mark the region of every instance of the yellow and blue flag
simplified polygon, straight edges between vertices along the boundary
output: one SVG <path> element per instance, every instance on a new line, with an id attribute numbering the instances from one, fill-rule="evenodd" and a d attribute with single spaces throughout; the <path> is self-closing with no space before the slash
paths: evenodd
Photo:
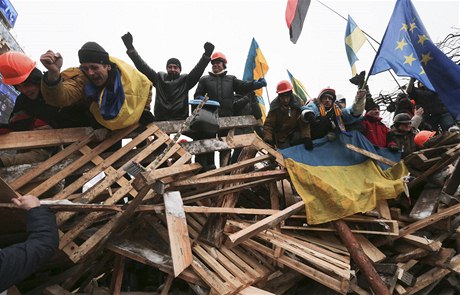
<path id="1" fill-rule="evenodd" d="M 349 14 L 348 16 L 348 20 L 345 35 L 345 46 L 347 55 L 352 71 L 352 75 L 355 76 L 357 72 L 355 63 L 358 59 L 356 54 L 367 40 L 366 37 L 362 31 L 356 24 Z"/>
<path id="2" fill-rule="evenodd" d="M 269 68 L 264 56 L 258 44 L 253 37 L 251 44 L 248 54 L 246 62 L 243 76 L 243 80 L 250 81 L 259 79 L 264 78 Z M 260 89 L 254 91 L 258 99 L 260 108 L 262 113 L 262 120 L 264 123 L 266 116 L 266 109 L 264 100 L 262 94 L 264 89 L 260 88 Z"/>
<path id="3" fill-rule="evenodd" d="M 305 203 L 308 224 L 319 224 L 339 219 L 361 212 L 366 212 L 372 210 L 376 207 L 377 200 L 390 199 L 394 198 L 404 191 L 402 177 L 408 174 L 407 169 L 402 161 L 390 168 L 382 164 L 378 164 L 369 158 L 350 150 L 344 146 L 348 143 L 394 161 L 399 161 L 401 156 L 397 153 L 392 153 L 383 148 L 376 150 L 363 134 L 357 131 L 351 131 L 351 137 L 341 133 L 335 141 L 322 140 L 315 140 L 315 146 L 313 150 L 306 150 L 303 145 L 299 145 L 284 149 L 280 151 L 285 159 L 285 164 L 294 187 Z"/>
<path id="4" fill-rule="evenodd" d="M 310 96 L 301 82 L 292 75 L 288 69 L 287 72 L 290 79 L 291 83 L 293 87 L 293 91 L 302 101 L 304 106 L 309 100 L 310 98 Z"/>
<path id="5" fill-rule="evenodd" d="M 399 76 L 412 77 L 423 83 L 426 87 L 436 92 L 456 120 L 460 119 L 460 67 L 444 54 L 441 50 L 437 48 L 430 38 L 415 8 L 410 0 L 398 0 L 396 4 L 381 44 L 370 71 L 370 75 L 378 74 L 383 71 L 391 69 Z"/>

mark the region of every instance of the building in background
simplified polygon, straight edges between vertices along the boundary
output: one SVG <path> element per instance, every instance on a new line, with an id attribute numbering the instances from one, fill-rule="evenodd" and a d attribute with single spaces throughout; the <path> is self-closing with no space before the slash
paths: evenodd
<path id="1" fill-rule="evenodd" d="M 10 50 L 15 51 L 23 52 L 22 48 L 19 45 L 15 39 L 10 33 L 10 29 L 14 27 L 18 14 L 9 0 L 0 0 L 0 55 Z M 5 85 L 0 82 L 0 124 L 7 123 L 11 112 L 12 112 L 15 100 L 18 94 L 14 87 L 9 85 Z"/>

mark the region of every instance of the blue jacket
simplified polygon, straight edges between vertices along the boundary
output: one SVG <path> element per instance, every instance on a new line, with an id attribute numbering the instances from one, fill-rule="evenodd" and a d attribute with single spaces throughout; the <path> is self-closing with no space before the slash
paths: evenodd
<path id="1" fill-rule="evenodd" d="M 25 242 L 19 243 L 0 250 L 0 293 L 12 286 L 21 281 L 39 269 L 44 264 L 52 258 L 58 248 L 59 238 L 55 216 L 48 208 L 42 207 L 31 208 L 27 213 L 27 229 L 28 237 Z"/>

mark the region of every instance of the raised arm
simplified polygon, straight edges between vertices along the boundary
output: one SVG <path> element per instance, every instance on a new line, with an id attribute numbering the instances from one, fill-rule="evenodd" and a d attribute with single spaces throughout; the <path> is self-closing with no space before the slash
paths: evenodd
<path id="1" fill-rule="evenodd" d="M 154 87 L 157 87 L 158 83 L 158 77 L 157 72 L 150 68 L 146 62 L 142 59 L 133 45 L 133 38 L 131 33 L 127 32 L 126 34 L 121 37 L 124 44 L 127 49 L 127 53 L 130 58 L 133 62 L 136 68 L 142 73 L 152 82 Z"/>

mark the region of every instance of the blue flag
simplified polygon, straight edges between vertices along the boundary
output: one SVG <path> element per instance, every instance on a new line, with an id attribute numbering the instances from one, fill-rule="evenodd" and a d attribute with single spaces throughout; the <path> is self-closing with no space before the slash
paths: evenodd
<path id="1" fill-rule="evenodd" d="M 410 0 L 398 0 L 395 6 L 394 10 L 377 54 L 370 71 L 370 76 L 386 70 L 392 69 L 399 76 L 413 77 L 421 82 L 427 87 L 437 93 L 442 101 L 456 120 L 460 119 L 460 67 L 444 54 L 441 50 L 437 48 L 430 38 L 422 22 Z"/>

